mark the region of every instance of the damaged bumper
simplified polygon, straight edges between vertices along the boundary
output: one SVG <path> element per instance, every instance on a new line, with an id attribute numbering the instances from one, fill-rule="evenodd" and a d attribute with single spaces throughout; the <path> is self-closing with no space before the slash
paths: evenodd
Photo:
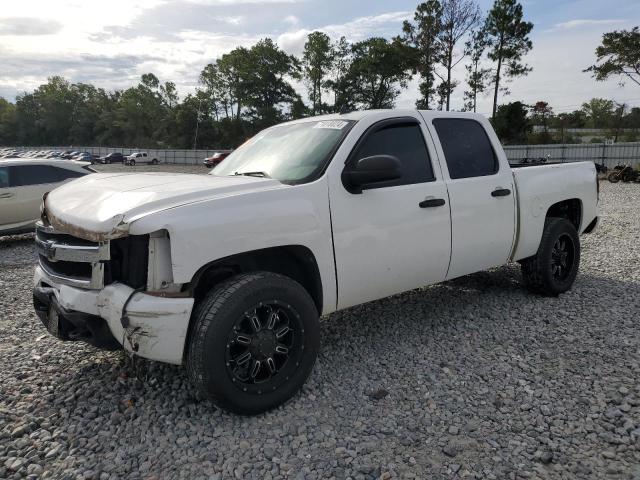
<path id="1" fill-rule="evenodd" d="M 99 290 L 88 290 L 58 283 L 46 274 L 41 267 L 37 267 L 34 276 L 34 305 L 36 312 L 47 328 L 52 334 L 64 340 L 83 340 L 102 348 L 111 349 L 119 346 L 140 357 L 175 364 L 181 364 L 189 321 L 194 302 L 194 298 L 169 298 L 153 296 L 138 292 L 122 283 L 114 283 Z M 126 313 L 122 311 L 126 304 Z"/>

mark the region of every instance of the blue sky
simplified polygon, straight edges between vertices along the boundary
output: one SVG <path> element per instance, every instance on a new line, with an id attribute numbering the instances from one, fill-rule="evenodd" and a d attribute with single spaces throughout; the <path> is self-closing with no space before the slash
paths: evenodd
<path id="1" fill-rule="evenodd" d="M 161 79 L 174 81 L 183 95 L 195 89 L 199 72 L 205 64 L 238 45 L 247 46 L 268 35 L 290 53 L 299 54 L 309 32 L 319 28 L 335 38 L 344 35 L 353 42 L 372 36 L 393 36 L 399 33 L 403 19 L 410 17 L 418 4 L 416 0 L 117 0 L 22 0 L 18 2 L 5 2 L 0 12 L 0 95 L 13 100 L 18 93 L 31 90 L 45 81 L 47 76 L 60 74 L 74 81 L 90 82 L 109 89 L 122 88 L 136 83 L 141 74 L 150 71 L 156 73 Z M 640 88 L 630 83 L 621 88 L 616 79 L 598 83 L 581 71 L 594 62 L 594 50 L 604 32 L 640 25 L 640 0 L 523 0 L 525 18 L 536 25 L 531 36 L 535 48 L 524 60 L 535 69 L 532 73 L 509 84 L 510 96 L 500 98 L 502 102 L 520 100 L 531 103 L 540 100 L 549 101 L 557 112 L 572 110 L 595 95 L 640 106 Z M 417 95 L 417 80 L 398 98 L 398 107 L 412 107 Z M 461 63 L 454 76 L 462 82 L 454 93 L 453 108 L 461 108 L 465 73 Z M 491 99 L 487 96 L 480 99 L 480 111 L 489 112 Z M 479 4 L 485 12 L 491 7 L 492 0 L 480 0 Z"/>

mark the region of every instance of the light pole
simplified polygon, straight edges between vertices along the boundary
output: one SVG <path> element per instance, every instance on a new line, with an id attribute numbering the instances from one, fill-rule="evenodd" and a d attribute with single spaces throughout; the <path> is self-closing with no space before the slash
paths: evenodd
<path id="1" fill-rule="evenodd" d="M 196 126 L 194 139 L 193 150 L 196 150 L 198 133 L 199 128 L 200 116 L 200 111 L 202 99 L 201 98 L 198 94 L 199 94 L 199 91 L 195 91 L 198 98 L 198 106 L 197 111 Z"/>

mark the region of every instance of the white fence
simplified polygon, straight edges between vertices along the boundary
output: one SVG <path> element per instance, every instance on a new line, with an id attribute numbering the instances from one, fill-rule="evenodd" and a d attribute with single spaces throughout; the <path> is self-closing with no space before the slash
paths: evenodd
<path id="1" fill-rule="evenodd" d="M 510 162 L 518 163 L 525 159 L 533 159 L 546 158 L 550 161 L 572 162 L 576 161 L 591 160 L 597 163 L 605 165 L 610 168 L 620 164 L 628 164 L 638 167 L 640 163 L 640 142 L 627 143 L 605 144 L 569 144 L 535 145 L 504 146 L 505 152 Z"/>
<path id="2" fill-rule="evenodd" d="M 605 165 L 610 168 L 620 164 L 630 164 L 636 167 L 640 166 L 640 142 L 633 143 L 599 144 L 566 144 L 505 146 L 504 149 L 509 160 L 514 163 L 518 163 L 525 159 L 532 159 L 547 158 L 551 161 L 563 161 L 567 162 L 589 160 Z M 47 147 L 14 147 L 20 150 L 54 150 L 58 151 L 67 150 L 86 152 L 101 156 L 114 152 L 121 152 L 126 155 L 138 151 L 146 151 L 153 158 L 157 158 L 161 163 L 178 164 L 201 164 L 204 158 L 223 150 L 187 150 L 165 149 L 151 149 L 92 147 L 77 146 L 55 147 L 45 146 Z"/>

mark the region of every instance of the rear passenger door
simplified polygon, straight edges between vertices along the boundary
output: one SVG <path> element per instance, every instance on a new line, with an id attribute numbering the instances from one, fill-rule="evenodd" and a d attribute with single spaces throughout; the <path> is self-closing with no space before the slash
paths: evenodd
<path id="1" fill-rule="evenodd" d="M 445 159 L 447 182 L 450 200 L 452 228 L 452 244 L 451 261 L 447 277 L 449 279 L 504 264 L 508 261 L 514 240 L 515 230 L 515 198 L 512 173 L 508 165 L 501 164 L 485 128 L 479 121 L 469 118 L 439 117 L 431 121 L 439 140 L 441 156 Z"/>
<path id="2" fill-rule="evenodd" d="M 412 116 L 358 124 L 350 135 L 359 139 L 351 149 L 345 163 L 332 165 L 330 179 L 330 204 L 338 286 L 338 308 L 344 308 L 440 281 L 445 278 L 450 252 L 450 220 L 446 185 L 441 175 L 433 145 L 422 123 Z M 400 161 L 402 175 L 399 179 L 377 184 L 361 193 L 350 193 L 341 181 L 341 173 L 346 165 L 374 155 L 392 155 Z"/>

